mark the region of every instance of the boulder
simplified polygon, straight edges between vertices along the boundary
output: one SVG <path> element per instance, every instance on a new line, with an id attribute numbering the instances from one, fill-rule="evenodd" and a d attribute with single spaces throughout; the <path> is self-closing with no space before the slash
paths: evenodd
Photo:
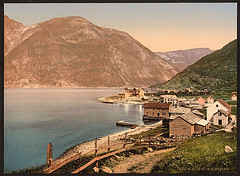
<path id="1" fill-rule="evenodd" d="M 102 170 L 103 172 L 108 173 L 113 173 L 111 169 L 107 167 L 103 167 Z"/>
<path id="2" fill-rule="evenodd" d="M 225 146 L 225 152 L 228 153 L 233 152 L 233 149 L 229 146 Z"/>
<path id="3" fill-rule="evenodd" d="M 98 173 L 99 172 L 99 168 L 95 167 L 93 168 L 94 172 Z"/>
<path id="4" fill-rule="evenodd" d="M 146 149 L 150 152 L 153 152 L 153 149 L 152 148 L 148 148 Z"/>

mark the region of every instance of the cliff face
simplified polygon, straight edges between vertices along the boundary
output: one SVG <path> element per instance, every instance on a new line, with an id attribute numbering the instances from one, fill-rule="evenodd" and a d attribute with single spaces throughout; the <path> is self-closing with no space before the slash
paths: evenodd
<path id="1" fill-rule="evenodd" d="M 173 66 L 163 59 L 152 52 L 126 33 L 112 29 L 105 28 L 97 26 L 80 17 L 66 17 L 62 18 L 57 18 L 37 24 L 31 27 L 26 27 L 21 24 L 17 23 L 18 29 L 13 28 L 12 30 L 7 30 L 5 34 L 6 38 L 4 45 L 6 49 L 5 62 L 5 87 L 111 87 L 134 86 L 149 86 L 155 83 L 166 81 L 178 72 L 173 67 Z M 8 27 L 5 22 L 5 27 L 10 28 Z"/>

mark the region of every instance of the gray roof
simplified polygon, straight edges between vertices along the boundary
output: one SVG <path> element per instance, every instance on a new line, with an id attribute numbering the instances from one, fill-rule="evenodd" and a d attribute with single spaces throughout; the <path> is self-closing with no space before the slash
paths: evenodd
<path id="1" fill-rule="evenodd" d="M 178 113 L 176 114 L 183 113 L 187 113 L 191 111 L 191 109 L 190 108 L 180 107 L 174 107 L 172 106 L 169 111 L 169 113 Z"/>
<path id="2" fill-rule="evenodd" d="M 204 126 L 208 124 L 210 122 L 208 121 L 207 121 L 203 119 L 202 119 L 196 115 L 191 112 L 189 112 L 189 113 L 181 115 L 171 117 L 170 119 L 177 119 L 175 118 L 179 117 L 185 120 L 191 124 L 193 125 L 196 124 Z"/>
<path id="3" fill-rule="evenodd" d="M 197 110 L 194 110 L 191 112 L 197 115 L 203 116 L 205 115 Z"/>
<path id="4" fill-rule="evenodd" d="M 191 124 L 194 124 L 200 120 L 202 119 L 200 118 L 191 112 L 189 112 L 189 113 L 181 115 L 182 118 Z"/>
<path id="5" fill-rule="evenodd" d="M 208 124 L 209 122 L 209 121 L 202 119 L 200 121 L 196 122 L 196 124 L 204 126 Z"/>
<path id="6" fill-rule="evenodd" d="M 214 115 L 219 112 L 220 112 L 226 116 L 228 116 L 228 113 L 222 109 L 219 110 L 212 115 Z"/>

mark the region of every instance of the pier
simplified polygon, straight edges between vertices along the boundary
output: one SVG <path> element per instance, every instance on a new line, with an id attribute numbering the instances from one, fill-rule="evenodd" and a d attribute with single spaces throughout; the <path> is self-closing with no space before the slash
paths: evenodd
<path id="1" fill-rule="evenodd" d="M 130 128 L 140 126 L 145 126 L 141 124 L 134 123 L 123 121 L 117 121 L 116 124 L 118 126 L 123 126 L 132 127 Z"/>

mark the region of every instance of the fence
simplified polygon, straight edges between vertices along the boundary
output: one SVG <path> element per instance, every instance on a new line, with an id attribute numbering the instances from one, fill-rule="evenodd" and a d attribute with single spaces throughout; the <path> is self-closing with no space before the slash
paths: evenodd
<path id="1" fill-rule="evenodd" d="M 110 138 L 108 135 L 108 139 L 107 146 L 99 147 L 98 146 L 98 141 L 96 137 L 95 140 L 95 148 L 91 150 L 87 151 L 83 153 L 78 153 L 69 158 L 66 159 L 54 165 L 52 163 L 52 147 L 51 142 L 49 145 L 48 143 L 47 156 L 47 164 L 48 168 L 42 171 L 45 173 L 49 174 L 53 172 L 67 164 L 75 160 L 75 166 L 76 170 L 71 173 L 77 173 L 83 170 L 92 164 L 96 162 L 96 167 L 98 167 L 98 161 L 105 158 L 125 151 L 132 150 L 140 148 L 152 146 L 167 145 L 173 142 L 175 143 L 181 141 L 181 139 L 169 139 L 157 138 L 153 138 L 149 135 L 147 140 L 143 140 L 142 136 L 139 136 L 138 140 L 127 142 L 127 134 L 126 132 L 124 138 L 123 142 L 118 143 L 110 145 Z M 79 161 L 82 156 L 92 153 L 93 152 L 94 152 L 95 158 L 90 161 L 82 166 L 80 168 L 79 165 Z M 98 156 L 98 151 L 102 149 L 107 149 L 108 153 L 104 155 L 100 156 Z M 112 147 L 116 146 L 118 145 L 122 145 L 122 148 L 118 148 L 118 150 L 111 152 L 110 152 Z M 130 144 L 139 144 L 139 146 L 134 148 L 130 147 L 131 148 L 126 148 L 127 144 L 128 146 Z"/>

